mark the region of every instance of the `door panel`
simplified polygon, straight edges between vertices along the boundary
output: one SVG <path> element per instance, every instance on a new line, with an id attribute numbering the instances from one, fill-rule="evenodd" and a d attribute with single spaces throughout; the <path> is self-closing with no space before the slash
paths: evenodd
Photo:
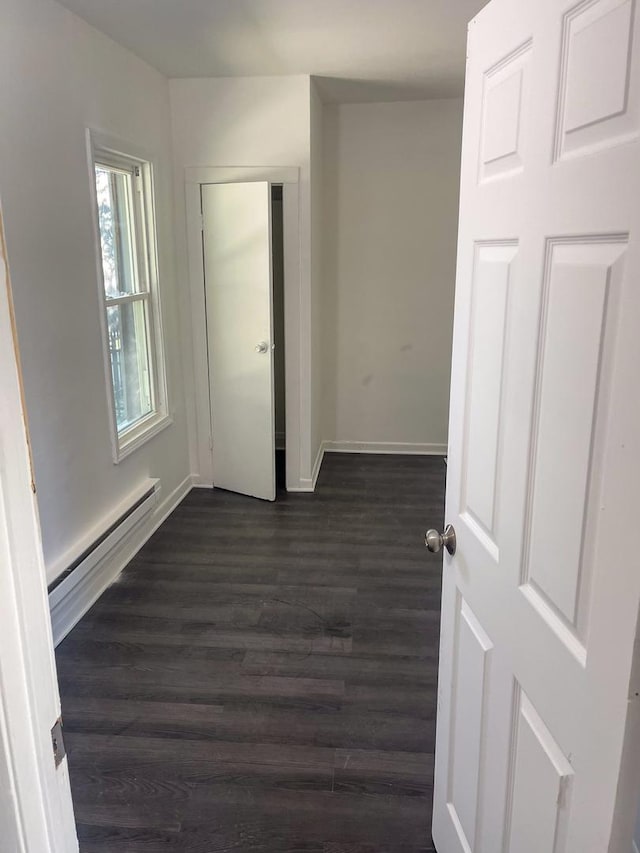
<path id="1" fill-rule="evenodd" d="M 638 56 L 634 44 L 633 32 L 635 3 L 631 0 L 598 0 L 576 4 L 565 16 L 563 22 L 560 90 L 561 94 L 556 157 L 561 160 L 574 154 L 582 154 L 637 138 L 640 131 L 639 77 L 637 72 Z"/>
<path id="2" fill-rule="evenodd" d="M 202 194 L 204 253 L 214 486 L 269 500 L 275 500 L 275 461 L 274 384 L 272 339 L 271 187 L 267 182 L 202 185 Z"/>
<path id="3" fill-rule="evenodd" d="M 519 172 L 524 168 L 523 142 L 527 119 L 522 106 L 526 102 L 529 83 L 529 67 L 532 43 L 528 40 L 485 72 L 483 84 L 483 113 L 480 164 L 480 182 Z"/>
<path id="4" fill-rule="evenodd" d="M 506 317 L 512 266 L 517 250 L 517 244 L 483 244 L 476 246 L 471 297 L 470 351 L 468 373 L 467 431 L 464 452 L 464 476 L 462 505 L 467 516 L 481 528 L 486 538 L 487 547 L 497 555 L 498 537 L 496 510 L 496 499 L 499 480 L 500 442 L 500 414 L 505 366 Z"/>
<path id="5" fill-rule="evenodd" d="M 623 277 L 626 242 L 586 242 L 573 240 L 552 243 L 548 251 L 539 356 L 536 378 L 536 401 L 532 439 L 531 491 L 527 516 L 529 523 L 523 568 L 523 582 L 546 601 L 560 620 L 583 642 L 587 627 L 591 567 L 589 557 L 590 549 L 584 539 L 585 530 L 593 529 L 597 514 L 590 493 L 592 484 L 597 489 L 597 471 L 600 448 L 594 445 L 597 412 L 602 410 L 610 382 L 603 363 L 607 354 L 605 344 L 614 342 L 619 288 Z"/>
<path id="6" fill-rule="evenodd" d="M 566 829 L 566 807 L 571 791 L 570 786 L 573 770 L 527 696 L 519 689 L 517 699 L 516 733 L 513 754 L 514 763 L 511 784 L 510 809 L 508 813 L 508 849 L 525 853 L 537 853 L 541 851 L 559 849 L 558 844 Z"/>
<path id="7" fill-rule="evenodd" d="M 475 837 L 477 818 L 478 794 L 477 780 L 479 776 L 482 746 L 483 724 L 489 658 L 492 644 L 466 603 L 460 597 L 457 618 L 456 655 L 454 688 L 456 697 L 451 736 L 451 750 L 450 809 L 453 821 L 463 845 Z M 476 780 L 476 784 L 469 784 L 469 779 Z"/>
<path id="8" fill-rule="evenodd" d="M 623 0 L 493 0 L 469 26 L 447 485 L 446 521 L 457 528 L 457 553 L 444 556 L 442 618 L 433 834 L 440 853 L 606 853 L 623 817 L 615 810 L 626 728 L 640 689 L 631 682 L 640 590 L 634 537 L 640 496 L 640 397 L 636 375 L 640 359 L 640 205 L 640 110 L 639 18 L 634 2 Z"/>

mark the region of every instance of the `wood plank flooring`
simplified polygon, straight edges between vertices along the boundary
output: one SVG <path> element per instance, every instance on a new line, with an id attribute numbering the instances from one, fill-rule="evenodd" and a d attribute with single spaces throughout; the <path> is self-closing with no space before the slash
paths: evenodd
<path id="1" fill-rule="evenodd" d="M 445 470 L 442 458 L 327 454 L 315 495 L 285 495 L 272 504 L 219 491 L 193 490 L 57 650 L 66 740 L 81 853 L 414 853 L 433 851 L 430 828 L 435 719 L 441 559 L 428 553 L 421 542 L 426 526 L 442 526 Z"/>

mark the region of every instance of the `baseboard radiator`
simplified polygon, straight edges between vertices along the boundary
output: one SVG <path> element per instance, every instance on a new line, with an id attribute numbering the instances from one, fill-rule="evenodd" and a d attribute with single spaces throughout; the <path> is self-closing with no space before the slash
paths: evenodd
<path id="1" fill-rule="evenodd" d="M 115 579 L 133 555 L 127 546 L 137 530 L 152 514 L 159 501 L 160 491 L 160 480 L 151 480 L 141 493 L 104 531 L 85 547 L 49 585 L 48 594 L 53 633 L 54 645 L 58 645 L 103 592 Z"/>

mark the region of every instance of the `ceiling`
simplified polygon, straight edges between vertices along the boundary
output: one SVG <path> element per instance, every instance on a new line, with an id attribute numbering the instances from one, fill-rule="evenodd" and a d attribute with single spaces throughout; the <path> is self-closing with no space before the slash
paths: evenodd
<path id="1" fill-rule="evenodd" d="M 463 93 L 466 25 L 487 0 L 61 0 L 65 6 L 170 77 L 193 77 L 316 74 L 323 98 L 328 101 L 347 102 L 378 100 L 405 100 L 452 97 Z"/>

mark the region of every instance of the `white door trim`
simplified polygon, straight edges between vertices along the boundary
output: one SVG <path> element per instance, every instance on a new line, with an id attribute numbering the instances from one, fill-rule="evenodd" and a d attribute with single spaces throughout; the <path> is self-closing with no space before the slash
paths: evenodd
<path id="1" fill-rule="evenodd" d="M 0 222 L 0 757 L 8 771 L 11 799 L 13 803 L 19 850 L 25 853 L 71 853 L 78 850 L 66 759 L 55 769 L 50 729 L 61 714 L 47 596 L 46 578 L 18 361 L 8 271 Z"/>
<path id="2" fill-rule="evenodd" d="M 310 482 L 309 461 L 303 458 L 303 448 L 310 446 L 311 424 L 310 395 L 301 391 L 310 387 L 311 355 L 311 337 L 300 332 L 310 327 L 310 310 L 311 298 L 309 283 L 301 273 L 301 257 L 299 215 L 299 169 L 295 167 L 186 167 L 185 172 L 185 191 L 191 318 L 191 356 L 193 363 L 196 427 L 195 431 L 197 470 L 194 474 L 194 486 L 211 486 L 213 482 L 210 441 L 209 396 L 205 310 L 205 287 L 202 242 L 202 228 L 200 188 L 202 184 L 263 181 L 283 185 L 285 341 L 286 452 L 286 481 L 288 490 L 308 491 Z"/>

